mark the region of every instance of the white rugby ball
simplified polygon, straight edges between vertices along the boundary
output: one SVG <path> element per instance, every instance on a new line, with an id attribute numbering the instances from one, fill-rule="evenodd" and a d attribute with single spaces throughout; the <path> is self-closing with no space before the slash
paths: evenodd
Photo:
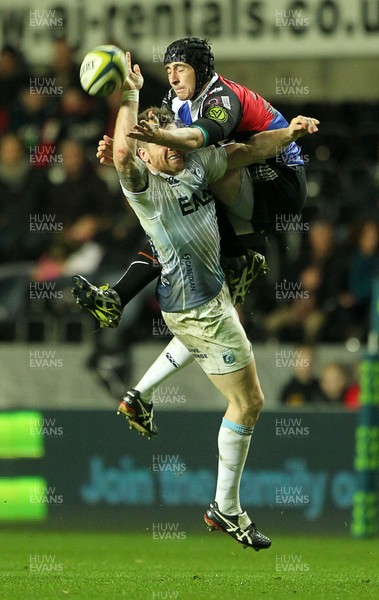
<path id="1" fill-rule="evenodd" d="M 80 83 L 85 92 L 93 96 L 106 97 L 121 87 L 126 78 L 127 72 L 127 67 L 125 54 L 121 49 L 116 46 L 110 45 L 104 45 L 96 47 L 85 56 L 80 68 Z"/>

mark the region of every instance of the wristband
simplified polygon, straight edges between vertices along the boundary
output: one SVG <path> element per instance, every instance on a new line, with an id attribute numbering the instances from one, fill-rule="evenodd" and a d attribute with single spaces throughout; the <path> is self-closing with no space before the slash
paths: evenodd
<path id="1" fill-rule="evenodd" d="M 139 90 L 135 89 L 131 89 L 133 90 L 127 90 L 123 91 L 122 96 L 121 103 L 128 102 L 139 102 Z"/>

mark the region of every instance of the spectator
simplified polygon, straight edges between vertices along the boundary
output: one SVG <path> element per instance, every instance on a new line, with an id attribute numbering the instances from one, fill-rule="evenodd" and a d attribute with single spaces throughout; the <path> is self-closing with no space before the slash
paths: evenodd
<path id="1" fill-rule="evenodd" d="M 321 219 L 311 224 L 308 242 L 300 256 L 294 263 L 289 265 L 283 283 L 277 282 L 276 287 L 277 302 L 281 302 L 282 306 L 278 306 L 273 312 L 266 316 L 265 323 L 266 331 L 269 336 L 292 341 L 302 340 L 311 343 L 319 339 L 330 303 L 334 303 L 336 283 L 336 275 L 341 267 L 342 261 L 336 249 L 336 238 L 335 229 L 332 223 L 326 220 Z M 285 288 L 286 294 L 278 293 L 279 284 Z"/>
<path id="2" fill-rule="evenodd" d="M 293 407 L 308 405 L 312 405 L 322 400 L 322 397 L 319 382 L 313 371 L 314 355 L 312 348 L 310 346 L 302 345 L 296 348 L 294 363 L 295 363 L 293 376 L 280 392 L 280 402 L 285 405 Z"/>
<path id="3" fill-rule="evenodd" d="M 23 142 L 25 146 L 30 148 L 32 153 L 38 154 L 38 146 L 42 146 L 48 138 L 52 137 L 50 132 L 52 128 L 57 132 L 56 118 L 55 114 L 56 110 L 56 103 L 54 103 L 54 99 L 44 92 L 44 86 L 26 86 L 22 88 L 14 102 L 10 115 L 9 129 L 19 137 Z"/>
<path id="4" fill-rule="evenodd" d="M 359 373 L 360 363 L 355 363 L 352 369 L 348 372 L 352 373 L 350 382 L 345 394 L 343 402 L 345 407 L 350 410 L 354 410 L 360 408 L 360 392 L 361 394 L 359 379 Z"/>
<path id="5" fill-rule="evenodd" d="M 379 221 L 365 219 L 353 226 L 347 249 L 345 253 L 346 257 L 344 266 L 336 277 L 338 284 L 335 303 L 326 322 L 324 339 L 344 340 L 350 337 L 356 337 L 363 341 L 367 339 L 369 325 L 371 294 L 374 279 L 379 275 Z"/>
<path id="6" fill-rule="evenodd" d="M 68 88 L 73 86 L 80 87 L 79 78 L 79 66 L 76 61 L 74 55 L 74 50 L 65 39 L 57 39 L 53 41 L 52 48 L 52 58 L 51 65 L 49 69 L 48 77 L 54 79 L 54 86 L 63 88 L 64 94 Z"/>
<path id="7" fill-rule="evenodd" d="M 47 180 L 43 173 L 33 170 L 30 162 L 30 158 L 26 153 L 22 143 L 15 134 L 9 133 L 0 138 L 0 262 L 29 260 L 38 258 L 43 249 L 43 236 L 30 236 L 30 223 L 33 215 L 40 211 L 48 195 L 48 185 Z"/>
<path id="8" fill-rule="evenodd" d="M 10 116 L 10 110 L 15 98 L 23 85 L 26 85 L 28 76 L 27 69 L 23 56 L 13 47 L 9 45 L 5 45 L 0 52 L 0 134 L 5 132 L 8 127 Z"/>
<path id="9" fill-rule="evenodd" d="M 98 141 L 102 136 L 106 127 L 107 111 L 92 98 L 84 93 L 81 89 L 75 86 L 71 86 L 65 89 L 60 101 L 60 139 L 64 138 L 68 138 L 84 145 L 89 154 L 94 155 L 94 148 L 96 148 Z"/>
<path id="10" fill-rule="evenodd" d="M 349 382 L 347 368 L 344 364 L 337 362 L 330 362 L 325 364 L 322 370 L 320 378 L 320 386 L 324 402 L 332 406 L 343 406 L 345 394 L 348 388 Z"/>
<path id="11" fill-rule="evenodd" d="M 35 271 L 34 276 L 37 280 L 48 279 L 48 273 L 53 278 L 65 273 L 73 273 L 79 268 L 84 268 L 88 273 L 97 268 L 103 256 L 105 250 L 104 246 L 106 238 L 104 234 L 111 226 L 119 208 L 115 203 L 114 197 L 109 193 L 106 185 L 96 174 L 95 170 L 86 158 L 83 146 L 75 140 L 65 140 L 59 148 L 60 164 L 50 167 L 48 175 L 51 186 L 49 203 L 46 207 L 46 221 L 54 224 L 55 228 L 51 235 L 52 242 L 47 254 L 42 257 Z"/>

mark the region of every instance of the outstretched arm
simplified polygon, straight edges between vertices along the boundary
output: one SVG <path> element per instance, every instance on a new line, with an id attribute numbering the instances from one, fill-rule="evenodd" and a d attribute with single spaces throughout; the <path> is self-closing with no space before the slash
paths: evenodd
<path id="1" fill-rule="evenodd" d="M 169 130 L 160 128 L 145 120 L 141 120 L 128 135 L 135 140 L 146 141 L 144 142 L 153 143 L 178 150 L 190 151 L 202 147 L 204 142 L 204 137 L 202 131 L 196 127 L 185 127 Z"/>
<path id="2" fill-rule="evenodd" d="M 289 127 L 278 130 L 274 130 L 260 133 L 250 138 L 248 144 L 236 144 L 233 152 L 237 152 L 237 148 L 243 152 L 243 146 L 249 146 L 249 148 L 245 148 L 246 153 L 250 153 L 252 160 L 238 166 L 245 166 L 257 160 L 274 156 L 279 152 L 279 146 L 285 146 L 294 141 L 306 133 L 313 133 L 317 131 L 318 120 L 299 116 L 291 121 Z M 202 146 L 204 141 L 203 134 L 199 128 L 192 127 L 180 128 L 172 130 L 162 129 L 149 122 L 141 120 L 128 135 L 133 139 L 166 146 L 178 150 L 193 150 Z"/>
<path id="3" fill-rule="evenodd" d="M 227 169 L 241 168 L 263 159 L 270 158 L 280 154 L 286 146 L 308 133 L 310 134 L 317 133 L 319 120 L 302 116 L 298 116 L 292 120 L 289 126 L 285 128 L 275 130 L 260 132 L 250 137 L 246 143 L 236 143 L 225 146 L 227 157 Z"/>
<path id="4" fill-rule="evenodd" d="M 128 71 L 126 79 L 123 85 L 123 99 L 117 116 L 113 144 L 113 161 L 124 187 L 131 192 L 139 192 L 146 188 L 148 176 L 147 169 L 143 162 L 136 157 L 137 146 L 136 141 L 128 136 L 129 133 L 137 123 L 138 113 L 138 85 L 142 86 L 141 79 L 143 80 L 138 65 L 131 66 L 131 57 L 130 52 L 126 52 L 126 56 L 128 67 Z"/>

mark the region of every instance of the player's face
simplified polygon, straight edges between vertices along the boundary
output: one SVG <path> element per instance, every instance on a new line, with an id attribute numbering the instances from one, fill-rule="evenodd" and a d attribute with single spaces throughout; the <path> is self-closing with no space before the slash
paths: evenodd
<path id="1" fill-rule="evenodd" d="M 169 175 L 173 175 L 178 173 L 184 169 L 184 154 L 183 152 L 154 144 L 148 144 L 147 152 L 150 163 L 154 171 L 162 172 Z"/>
<path id="2" fill-rule="evenodd" d="M 176 174 L 183 170 L 185 165 L 185 152 L 169 148 L 165 146 L 149 143 L 139 148 L 138 153 L 141 159 L 145 162 L 151 165 L 152 170 L 170 175 Z M 176 126 L 173 122 L 163 127 L 166 129 L 176 129 Z"/>
<path id="3" fill-rule="evenodd" d="M 196 87 L 196 77 L 194 68 L 188 64 L 184 63 L 177 63 L 173 62 L 166 65 L 165 69 L 167 74 L 169 83 L 172 88 L 180 100 L 187 100 L 193 97 Z"/>

